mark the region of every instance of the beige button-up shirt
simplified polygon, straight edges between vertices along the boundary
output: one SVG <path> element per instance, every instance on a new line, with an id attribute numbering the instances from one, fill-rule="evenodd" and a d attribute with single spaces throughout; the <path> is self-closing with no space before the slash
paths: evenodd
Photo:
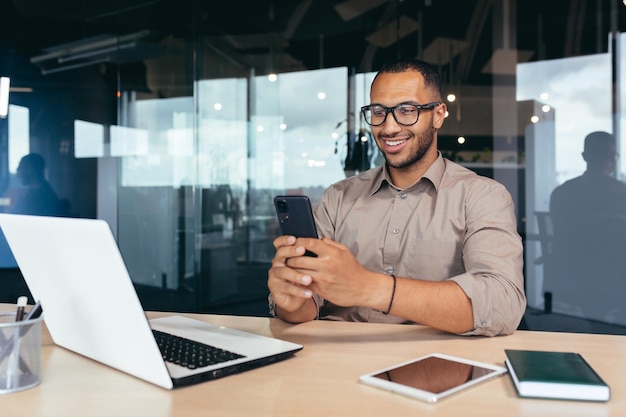
<path id="1" fill-rule="evenodd" d="M 503 185 L 489 178 L 481 176 L 440 156 L 416 184 L 406 189 L 399 189 L 392 185 L 386 169 L 379 167 L 338 182 L 326 190 L 313 211 L 321 237 L 327 237 L 348 247 L 362 265 L 368 270 L 399 276 L 432 281 L 454 280 L 472 301 L 474 322 L 474 330 L 466 334 L 487 335 L 510 334 L 516 330 L 524 313 L 526 305 L 523 280 L 523 246 L 517 230 L 514 204 L 509 193 Z M 319 318 L 337 320 L 398 323 L 407 323 L 404 319 L 366 307 L 340 307 L 313 295 L 319 310 Z"/>

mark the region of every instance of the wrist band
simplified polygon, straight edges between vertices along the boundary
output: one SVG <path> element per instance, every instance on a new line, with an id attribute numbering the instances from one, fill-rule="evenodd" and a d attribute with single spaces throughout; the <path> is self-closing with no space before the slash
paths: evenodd
<path id="1" fill-rule="evenodd" d="M 385 314 L 389 314 L 390 311 L 395 297 L 396 287 L 396 282 L 397 280 L 395 275 L 391 274 L 391 276 L 393 279 L 393 287 L 391 296 L 388 308 L 386 312 L 382 312 Z"/>

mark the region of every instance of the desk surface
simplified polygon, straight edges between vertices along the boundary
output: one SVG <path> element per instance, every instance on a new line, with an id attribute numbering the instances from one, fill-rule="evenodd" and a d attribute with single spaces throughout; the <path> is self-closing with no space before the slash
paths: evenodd
<path id="1" fill-rule="evenodd" d="M 342 416 L 392 416 L 425 415 L 448 416 L 586 416 L 626 416 L 626 338 L 621 336 L 519 331 L 510 336 L 492 338 L 454 336 L 421 326 L 354 323 L 317 321 L 292 326 L 276 319 L 250 317 L 188 314 L 193 318 L 304 344 L 304 349 L 285 361 L 216 380 L 168 391 L 55 346 L 44 328 L 42 338 L 42 383 L 37 387 L 22 392 L 0 395 L 1 415 L 15 417 L 58 416 L 123 417 L 202 416 Z M 438 352 L 503 366 L 504 348 L 577 351 L 583 355 L 612 388 L 612 399 L 607 403 L 522 399 L 518 398 L 508 375 L 491 380 L 450 397 L 437 404 L 430 404 L 360 384 L 357 376 L 371 371 L 433 352 Z M 150 318 L 172 313 L 149 313 Z M 14 307 L 0 304 L 0 312 Z"/>

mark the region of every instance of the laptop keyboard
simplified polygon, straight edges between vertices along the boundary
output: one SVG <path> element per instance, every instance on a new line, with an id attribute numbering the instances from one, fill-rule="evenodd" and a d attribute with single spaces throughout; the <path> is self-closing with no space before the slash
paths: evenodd
<path id="1" fill-rule="evenodd" d="M 216 347 L 153 329 L 153 332 L 164 360 L 190 369 L 194 369 L 216 364 L 246 357 L 236 353 L 227 351 Z"/>

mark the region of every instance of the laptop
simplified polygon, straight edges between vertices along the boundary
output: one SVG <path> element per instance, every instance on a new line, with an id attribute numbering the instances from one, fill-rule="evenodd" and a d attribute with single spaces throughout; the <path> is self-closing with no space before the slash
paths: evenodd
<path id="1" fill-rule="evenodd" d="M 215 325 L 176 314 L 148 321 L 109 225 L 104 220 L 0 214 L 0 225 L 33 298 L 41 302 L 46 325 L 55 344 L 74 352 L 164 388 L 169 389 L 214 379 L 273 363 L 290 357 L 304 347 L 298 344 Z M 204 362 L 192 363 L 185 359 L 168 357 L 169 353 L 162 353 L 156 340 L 173 339 L 167 342 L 189 345 L 204 352 L 201 356 Z"/>

